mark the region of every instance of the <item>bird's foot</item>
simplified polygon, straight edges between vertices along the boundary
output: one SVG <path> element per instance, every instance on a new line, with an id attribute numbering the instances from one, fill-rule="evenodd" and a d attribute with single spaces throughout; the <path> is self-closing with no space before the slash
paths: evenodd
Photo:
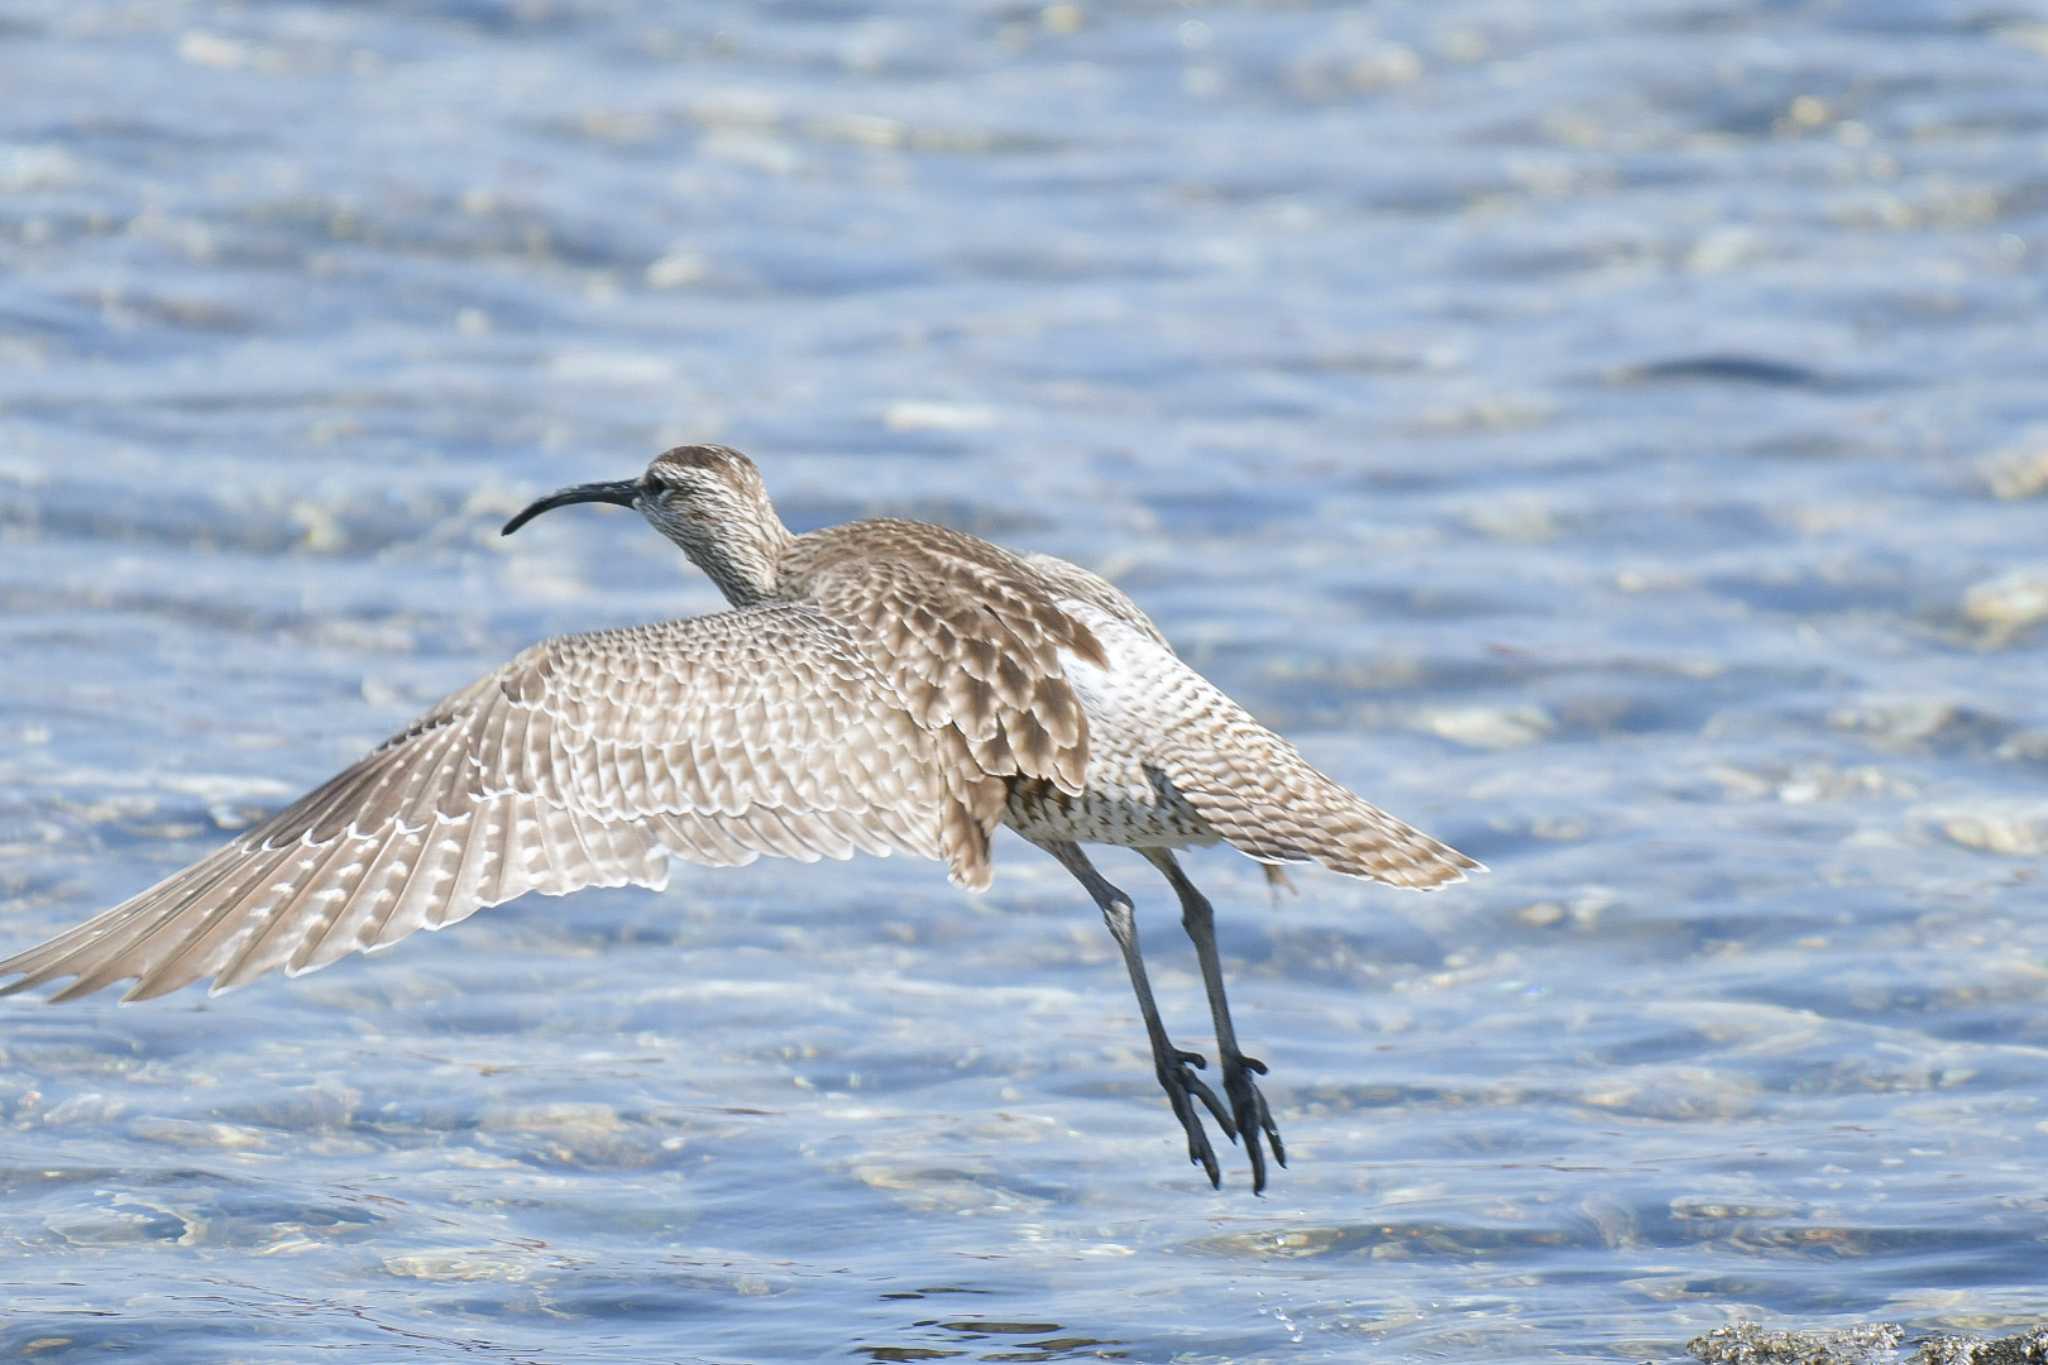
<path id="1" fill-rule="evenodd" d="M 1217 1160 L 1193 1102 L 1200 1100 L 1228 1137 L 1235 1141 L 1237 1135 L 1229 1112 L 1215 1093 L 1194 1071 L 1206 1067 L 1206 1059 L 1198 1053 L 1172 1049 L 1156 1058 L 1156 1074 L 1187 1137 L 1190 1163 L 1202 1166 L 1213 1187 L 1220 1188 L 1220 1171 Z"/>
<path id="2" fill-rule="evenodd" d="M 1265 1156 L 1261 1149 L 1262 1132 L 1276 1163 L 1282 1167 L 1286 1165 L 1285 1147 L 1266 1101 L 1250 1076 L 1267 1074 L 1267 1066 L 1257 1059 L 1240 1055 L 1224 1054 L 1222 1076 L 1225 1091 L 1231 1102 L 1234 1124 L 1226 1124 L 1226 1131 L 1233 1127 L 1241 1134 L 1252 1168 L 1254 1194 L 1262 1193 L 1266 1183 Z"/>

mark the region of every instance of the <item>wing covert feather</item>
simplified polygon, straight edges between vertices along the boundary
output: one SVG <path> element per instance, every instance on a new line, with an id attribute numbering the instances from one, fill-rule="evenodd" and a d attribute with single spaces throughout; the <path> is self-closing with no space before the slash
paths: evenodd
<path id="1" fill-rule="evenodd" d="M 952 879 L 975 890 L 990 883 L 989 841 L 1015 779 L 1041 779 L 1072 795 L 1082 791 L 1088 760 L 1087 717 L 1066 675 L 1063 655 L 1108 665 L 1091 628 L 1062 607 L 1049 578 L 1031 563 L 985 541 L 938 526 L 881 517 L 798 536 L 781 566 L 785 584 L 848 624 L 917 725 L 931 733 L 946 795 L 941 838 Z"/>

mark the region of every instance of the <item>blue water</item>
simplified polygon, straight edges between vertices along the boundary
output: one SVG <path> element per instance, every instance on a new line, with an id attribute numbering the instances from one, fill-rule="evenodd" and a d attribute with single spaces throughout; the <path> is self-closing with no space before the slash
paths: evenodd
<path id="1" fill-rule="evenodd" d="M 1194 663 L 1351 786 L 1490 863 L 1490 877 L 1425 901 L 1311 872 L 1275 907 L 1255 866 L 1222 851 L 1190 860 L 1217 903 L 1240 1034 L 1260 1057 L 1292 1163 L 1257 1200 L 1235 1150 L 1217 1194 L 1184 1161 L 1111 940 L 1064 872 L 1007 835 L 987 897 L 904 860 L 679 872 L 670 890 L 529 899 L 313 977 L 139 1006 L 0 1004 L 0 1354 L 43 1360 L 543 1361 L 1667 1359 L 1726 1321 L 2000 1331 L 2048 1319 L 2048 327 L 2048 18 L 2032 7 L 1936 3 L 948 4 L 148 6 L 88 2 L 0 18 L 0 951 L 25 947 L 187 863 L 536 637 L 714 608 L 715 593 L 637 521 L 584 508 L 500 541 L 502 518 L 557 484 L 629 475 L 665 444 L 715 438 L 753 452 L 793 526 L 882 512 L 924 516 L 1103 569 L 1136 595 Z M 1163 883 L 1128 854 L 1103 867 L 1134 893 L 1170 1029 L 1209 1051 L 1199 978 Z"/>

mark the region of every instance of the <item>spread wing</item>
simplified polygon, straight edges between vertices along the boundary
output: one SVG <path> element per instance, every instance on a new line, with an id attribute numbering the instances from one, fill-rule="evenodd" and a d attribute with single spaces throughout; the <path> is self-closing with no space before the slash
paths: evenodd
<path id="1" fill-rule="evenodd" d="M 913 720 L 839 622 L 810 606 L 780 605 L 544 642 L 445 702 L 351 768 L 202 861 L 53 940 L 0 963 L 0 975 L 20 974 L 0 995 L 71 976 L 58 1001 L 136 977 L 126 1000 L 154 998 L 210 974 L 218 993 L 281 965 L 293 975 L 451 923 L 530 891 L 559 895 L 588 886 L 665 885 L 670 855 L 707 865 L 742 865 L 765 853 L 810 860 L 898 850 L 938 858 L 942 786 L 932 755 L 933 736 Z"/>

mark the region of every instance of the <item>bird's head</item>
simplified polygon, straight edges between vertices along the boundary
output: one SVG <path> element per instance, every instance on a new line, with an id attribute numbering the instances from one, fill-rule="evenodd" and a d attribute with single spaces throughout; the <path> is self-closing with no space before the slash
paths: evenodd
<path id="1" fill-rule="evenodd" d="M 506 523 L 501 533 L 508 536 L 544 512 L 575 503 L 607 503 L 634 508 L 710 575 L 737 605 L 772 596 L 776 560 L 791 538 L 773 509 L 758 469 L 746 455 L 718 444 L 675 447 L 656 457 L 639 478 L 572 486 L 535 501 Z"/>

